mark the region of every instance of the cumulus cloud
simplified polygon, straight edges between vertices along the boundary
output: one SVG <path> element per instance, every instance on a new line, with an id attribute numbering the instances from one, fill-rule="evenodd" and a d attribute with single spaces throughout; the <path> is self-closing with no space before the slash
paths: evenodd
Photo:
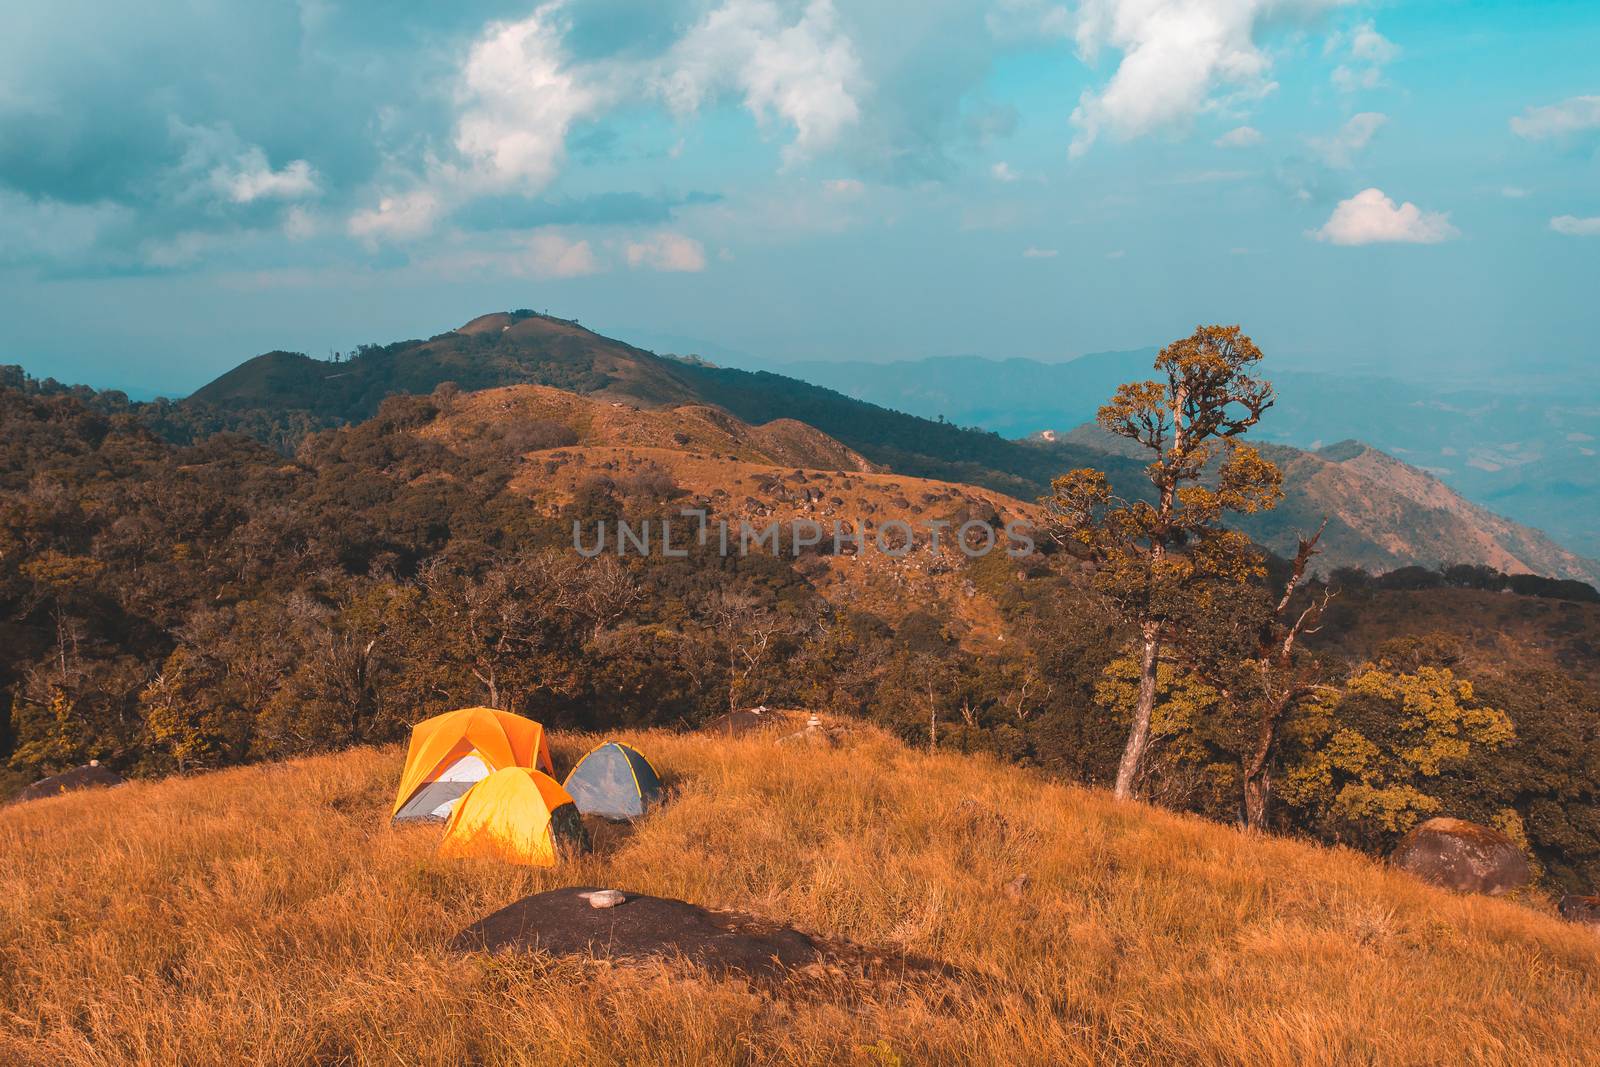
<path id="1" fill-rule="evenodd" d="M 232 203 L 245 204 L 262 199 L 294 200 L 316 195 L 320 190 L 316 172 L 305 159 L 294 160 L 275 172 L 261 148 L 253 148 L 232 167 L 218 167 L 212 174 L 213 183 Z"/>
<path id="2" fill-rule="evenodd" d="M 1030 259 L 1037 259 L 1054 258 L 1059 255 L 1059 250 L 1052 248 L 1044 248 L 1029 246 L 1022 251 L 1022 257 Z"/>
<path id="3" fill-rule="evenodd" d="M 180 158 L 170 169 L 163 183 L 181 201 L 209 200 L 243 206 L 264 200 L 301 200 L 321 193 L 318 173 L 306 159 L 295 159 L 275 171 L 263 147 L 245 142 L 228 123 L 190 125 L 174 117 L 168 120 L 170 132 L 184 147 Z"/>
<path id="4" fill-rule="evenodd" d="M 1352 116 L 1333 135 L 1308 139 L 1309 146 L 1331 167 L 1348 168 L 1353 164 L 1354 157 L 1367 147 L 1375 135 L 1388 121 L 1386 115 L 1374 112 L 1364 112 Z"/>
<path id="5" fill-rule="evenodd" d="M 567 140 L 578 122 L 599 120 L 623 107 L 663 103 L 682 119 L 727 96 L 737 98 L 761 123 L 784 122 L 794 130 L 784 156 L 791 163 L 829 148 L 861 115 L 856 95 L 865 85 L 851 41 L 839 28 L 831 0 L 812 0 L 796 13 L 771 0 L 724 0 L 678 34 L 654 41 L 662 50 L 594 50 L 593 27 L 572 25 L 586 10 L 554 0 L 521 20 L 491 23 L 471 46 L 457 78 L 454 159 L 427 159 L 415 184 L 426 190 L 432 204 L 423 204 L 420 193 L 354 214 L 350 228 L 370 238 L 416 238 L 446 215 L 483 196 L 536 196 L 552 184 L 565 165 Z M 574 55 L 572 39 L 594 54 Z"/>
<path id="6" fill-rule="evenodd" d="M 795 136 L 785 153 L 792 161 L 831 146 L 845 129 L 860 120 L 857 96 L 864 84 L 859 58 L 850 39 L 840 31 L 832 0 L 813 0 L 792 24 L 772 0 L 728 0 L 689 30 L 670 52 L 658 81 L 660 91 L 676 113 L 685 114 L 698 110 L 707 98 L 729 88 L 741 94 L 748 110 L 764 123 L 774 114 L 794 128 Z"/>
<path id="7" fill-rule="evenodd" d="M 1550 220 L 1550 229 L 1558 233 L 1570 236 L 1589 237 L 1600 236 L 1600 217 L 1578 217 L 1570 215 L 1556 216 Z"/>
<path id="8" fill-rule="evenodd" d="M 573 122 L 596 106 L 599 94 L 564 66 L 560 26 L 551 7 L 546 5 L 522 21 L 492 24 L 471 49 L 461 72 L 460 109 L 454 145 L 471 166 L 470 180 L 495 190 L 514 188 L 530 194 L 542 191 L 556 175 L 565 150 L 566 137 Z"/>
<path id="9" fill-rule="evenodd" d="M 1254 146 L 1261 143 L 1264 139 L 1264 135 L 1258 130 L 1250 126 L 1239 126 L 1227 132 L 1215 139 L 1213 143 L 1216 147 L 1227 148 L 1245 148 Z"/>
<path id="10" fill-rule="evenodd" d="M 1399 55 L 1400 48 L 1379 33 L 1371 20 L 1359 24 L 1347 34 L 1330 37 L 1327 51 L 1345 50 L 1347 58 L 1332 70 L 1331 79 L 1336 88 L 1347 93 L 1376 88 L 1383 84 L 1383 67 Z"/>
<path id="11" fill-rule="evenodd" d="M 864 183 L 856 179 L 843 178 L 824 181 L 824 189 L 831 196 L 842 198 L 856 198 L 863 194 L 865 188 Z"/>
<path id="12" fill-rule="evenodd" d="M 538 232 L 530 237 L 527 260 L 530 274 L 539 278 L 570 278 L 598 273 L 600 266 L 588 240 L 570 240 L 555 232 Z"/>
<path id="13" fill-rule="evenodd" d="M 1011 168 L 1007 162 L 1001 161 L 992 165 L 989 172 L 995 180 L 1006 183 L 1014 182 L 1021 178 L 1019 174 Z"/>
<path id="14" fill-rule="evenodd" d="M 381 196 L 375 208 L 358 211 L 350 217 L 347 228 L 350 235 L 368 240 L 413 238 L 429 232 L 441 214 L 443 207 L 437 194 L 427 189 L 418 189 L 413 191 Z"/>
<path id="15" fill-rule="evenodd" d="M 1541 140 L 1561 137 L 1593 129 L 1600 129 L 1600 95 L 1573 97 L 1553 105 L 1526 108 L 1522 116 L 1513 117 L 1510 121 L 1510 129 L 1520 137 L 1531 140 Z"/>
<path id="16" fill-rule="evenodd" d="M 1378 188 L 1369 188 L 1338 204 L 1324 226 L 1312 234 L 1317 240 L 1348 246 L 1387 243 L 1435 244 L 1459 236 L 1459 232 L 1449 221 L 1447 213 L 1425 212 L 1409 201 L 1398 205 Z"/>
<path id="17" fill-rule="evenodd" d="M 705 269 L 706 259 L 703 247 L 698 241 L 679 234 L 662 232 L 640 241 L 628 243 L 625 249 L 626 260 L 631 268 L 644 268 L 668 272 L 698 272 Z"/>
<path id="18" fill-rule="evenodd" d="M 311 213 L 301 206 L 292 206 L 285 212 L 282 225 L 284 234 L 292 241 L 303 241 L 315 236 L 320 228 L 318 221 Z"/>
<path id="19" fill-rule="evenodd" d="M 1205 110 L 1266 95 L 1277 87 L 1270 77 L 1270 60 L 1254 39 L 1260 24 L 1286 6 L 1269 0 L 1084 0 L 1080 7 L 1075 36 L 1080 56 L 1093 63 L 1104 48 L 1114 48 L 1123 54 L 1116 71 L 1103 90 L 1085 92 L 1070 119 L 1078 131 L 1069 150 L 1075 156 L 1083 155 L 1104 131 L 1126 139 L 1186 121 Z M 1338 6 L 1344 0 L 1300 0 L 1287 7 L 1307 17 Z"/>

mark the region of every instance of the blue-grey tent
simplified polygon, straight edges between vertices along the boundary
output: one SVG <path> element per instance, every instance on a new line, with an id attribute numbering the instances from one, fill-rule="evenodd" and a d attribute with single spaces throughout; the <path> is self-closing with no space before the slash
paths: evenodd
<path id="1" fill-rule="evenodd" d="M 642 815 L 661 798 L 661 781 L 651 764 L 640 752 L 621 742 L 609 741 L 598 746 L 585 755 L 571 771 L 563 785 L 580 812 L 618 820 L 631 819 Z"/>

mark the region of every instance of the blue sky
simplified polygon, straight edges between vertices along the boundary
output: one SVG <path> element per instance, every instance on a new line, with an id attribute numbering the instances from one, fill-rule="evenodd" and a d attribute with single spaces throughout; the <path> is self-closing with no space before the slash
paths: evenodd
<path id="1" fill-rule="evenodd" d="M 111 5 L 68 1 L 12 11 L 0 47 L 0 360 L 65 380 L 182 393 L 264 349 L 317 353 L 442 331 L 488 309 L 544 307 L 653 348 L 743 353 L 762 360 L 970 355 L 1051 357 L 1160 343 L 1204 321 L 1240 321 L 1285 364 L 1415 375 L 1511 370 L 1531 354 L 1586 371 L 1600 327 L 1600 7 L 1591 3 L 1343 3 L 1336 0 L 1004 0 L 986 6 L 949 0 L 734 0 L 460 4 L 336 2 Z"/>

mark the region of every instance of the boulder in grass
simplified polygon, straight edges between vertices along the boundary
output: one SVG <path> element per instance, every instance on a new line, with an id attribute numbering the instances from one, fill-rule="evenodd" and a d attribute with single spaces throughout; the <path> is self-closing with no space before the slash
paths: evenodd
<path id="1" fill-rule="evenodd" d="M 1462 892 L 1498 895 L 1526 886 L 1531 878 L 1531 870 L 1521 848 L 1506 835 L 1492 828 L 1464 820 L 1440 817 L 1430 819 L 1418 825 L 1403 837 L 1391 857 L 1391 864 L 1435 885 Z"/>
<path id="2" fill-rule="evenodd" d="M 21 790 L 11 798 L 13 802 L 29 801 L 87 789 L 104 788 L 122 784 L 124 780 L 121 776 L 100 766 L 97 760 L 87 764 L 35 782 Z"/>
<path id="3" fill-rule="evenodd" d="M 547 891 L 524 898 L 478 921 L 459 934 L 452 945 L 457 951 L 534 952 L 626 962 L 683 961 L 718 977 L 733 976 L 763 980 L 849 972 L 879 979 L 918 977 L 922 980 L 955 973 L 940 963 L 894 952 L 875 952 L 857 944 L 810 935 L 786 924 L 740 912 L 709 909 L 680 900 L 580 886 Z M 596 904 L 608 894 L 623 898 L 606 908 Z"/>
<path id="4" fill-rule="evenodd" d="M 1578 895 L 1570 894 L 1562 897 L 1559 903 L 1559 911 L 1562 917 L 1572 922 L 1588 925 L 1600 931 L 1600 895 Z"/>

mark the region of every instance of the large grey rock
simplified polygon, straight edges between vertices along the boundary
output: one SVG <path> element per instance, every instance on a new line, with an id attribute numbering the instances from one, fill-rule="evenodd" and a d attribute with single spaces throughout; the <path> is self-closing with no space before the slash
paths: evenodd
<path id="1" fill-rule="evenodd" d="M 1430 819 L 1418 825 L 1402 838 L 1391 857 L 1393 865 L 1435 885 L 1458 891 L 1499 895 L 1526 885 L 1532 876 L 1529 865 L 1519 846 L 1499 830 L 1464 820 L 1443 817 Z"/>

